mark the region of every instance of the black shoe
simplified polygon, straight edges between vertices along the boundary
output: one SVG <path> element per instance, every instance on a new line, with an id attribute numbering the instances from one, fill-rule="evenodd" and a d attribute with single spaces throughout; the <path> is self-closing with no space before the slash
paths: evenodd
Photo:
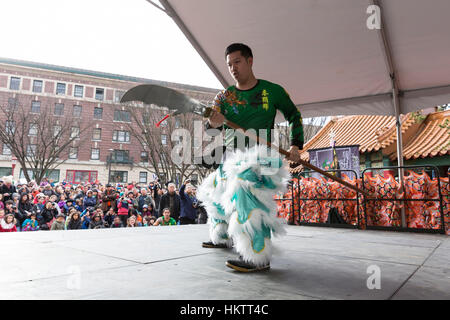
<path id="1" fill-rule="evenodd" d="M 257 266 L 249 262 L 245 262 L 240 256 L 238 260 L 228 260 L 225 265 L 235 270 L 240 272 L 244 272 L 248 273 L 249 272 L 253 272 L 269 270 L 270 268 L 270 262 L 265 265 L 261 266 Z"/>
<path id="2" fill-rule="evenodd" d="M 222 243 L 223 244 L 215 244 L 211 241 L 207 242 L 203 242 L 202 244 L 202 247 L 207 248 L 228 248 L 228 246 L 227 245 Z"/>

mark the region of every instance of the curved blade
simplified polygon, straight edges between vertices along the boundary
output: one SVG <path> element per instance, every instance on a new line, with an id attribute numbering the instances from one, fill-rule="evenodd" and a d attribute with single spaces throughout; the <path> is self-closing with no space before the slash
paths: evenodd
<path id="1" fill-rule="evenodd" d="M 154 104 L 159 106 L 168 108 L 175 111 L 172 115 L 191 112 L 193 113 L 202 114 L 205 107 L 201 102 L 186 95 L 176 90 L 158 85 L 146 84 L 142 84 L 128 90 L 122 97 L 120 102 L 123 103 L 133 101 L 140 101 L 146 104 Z"/>

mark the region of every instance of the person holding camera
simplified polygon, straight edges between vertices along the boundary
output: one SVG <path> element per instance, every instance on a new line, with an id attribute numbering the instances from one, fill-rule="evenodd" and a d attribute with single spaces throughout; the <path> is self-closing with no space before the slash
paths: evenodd
<path id="1" fill-rule="evenodd" d="M 113 223 L 114 217 L 116 214 L 113 208 L 110 208 L 106 213 L 104 216 L 105 226 L 106 227 L 110 227 Z M 102 209 L 98 208 L 97 211 Z"/>
<path id="2" fill-rule="evenodd" d="M 8 177 L 4 179 L 4 183 L 3 184 L 0 188 L 0 193 L 3 194 L 3 201 L 5 202 L 12 199 L 12 194 L 17 192 L 16 187 L 12 184 L 12 180 Z"/>
<path id="3" fill-rule="evenodd" d="M 128 225 L 127 224 L 127 220 L 129 216 L 129 210 L 132 205 L 132 201 L 128 198 L 126 196 L 124 192 L 120 193 L 120 197 L 118 201 L 117 208 L 118 206 L 118 214 L 124 226 Z"/>
<path id="4" fill-rule="evenodd" d="M 49 230 L 52 222 L 59 213 L 57 207 L 57 203 L 48 201 L 45 204 L 41 214 L 42 216 L 41 220 L 39 221 L 39 225 L 41 230 Z"/>
<path id="5" fill-rule="evenodd" d="M 197 209 L 198 201 L 194 196 L 192 191 L 193 187 L 190 183 L 189 179 L 184 182 L 184 183 L 180 189 L 181 210 L 180 211 L 180 225 L 191 224 L 195 224 L 195 220 L 197 216 Z"/>
<path id="6" fill-rule="evenodd" d="M 14 202 L 12 201 L 14 200 L 7 200 L 5 203 L 5 207 L 4 212 L 5 210 L 5 215 L 10 214 L 11 214 L 15 217 L 17 230 L 20 231 L 22 224 L 25 220 L 27 217 L 23 215 L 22 214 L 18 209 L 18 208 Z"/>

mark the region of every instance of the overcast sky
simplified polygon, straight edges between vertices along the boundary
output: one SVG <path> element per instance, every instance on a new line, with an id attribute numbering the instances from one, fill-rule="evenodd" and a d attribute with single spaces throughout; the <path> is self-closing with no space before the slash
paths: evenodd
<path id="1" fill-rule="evenodd" d="M 219 82 L 170 17 L 144 0 L 79 0 L 75 1 L 61 0 L 0 0 L 0 23 L 1 36 L 0 57 L 18 59 L 31 61 L 146 78 L 216 88 L 223 88 Z"/>

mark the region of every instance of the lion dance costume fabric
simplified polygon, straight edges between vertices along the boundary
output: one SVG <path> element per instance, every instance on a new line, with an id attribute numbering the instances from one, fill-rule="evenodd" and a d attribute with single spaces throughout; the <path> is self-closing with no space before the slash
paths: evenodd
<path id="1" fill-rule="evenodd" d="M 274 195 L 279 192 L 285 193 L 290 176 L 287 166 L 283 165 L 283 161 L 278 153 L 264 146 L 256 146 L 245 151 L 237 150 L 227 156 L 223 164 L 205 179 L 198 189 L 198 197 L 204 204 L 208 213 L 208 219 L 211 241 L 215 244 L 226 244 L 230 247 L 233 243 L 236 250 L 246 262 L 250 262 L 256 265 L 263 265 L 270 262 L 273 250 L 271 237 L 285 234 L 283 223 L 276 216 L 276 203 L 273 199 Z"/>

